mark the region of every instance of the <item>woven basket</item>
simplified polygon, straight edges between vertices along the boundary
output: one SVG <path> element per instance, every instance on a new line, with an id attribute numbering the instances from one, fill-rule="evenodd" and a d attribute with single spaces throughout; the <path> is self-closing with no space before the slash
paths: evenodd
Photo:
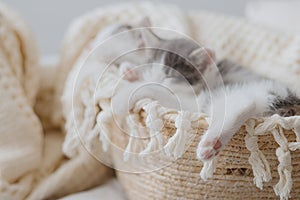
<path id="1" fill-rule="evenodd" d="M 202 180 L 199 174 L 203 169 L 203 165 L 196 157 L 195 153 L 200 139 L 207 126 L 205 121 L 201 121 L 196 133 L 192 136 L 194 139 L 181 157 L 167 166 L 152 172 L 146 172 L 155 169 L 155 164 L 146 166 L 150 168 L 139 169 L 132 161 L 131 166 L 137 168 L 136 171 L 145 171 L 145 173 L 132 173 L 117 171 L 117 175 L 128 196 L 129 199 L 277 199 L 273 186 L 277 184 L 279 180 L 277 168 L 279 164 L 278 159 L 275 153 L 278 146 L 271 133 L 259 137 L 258 147 L 265 156 L 269 164 L 271 170 L 272 178 L 269 182 L 263 184 L 263 190 L 259 189 L 254 183 L 254 177 L 252 167 L 249 163 L 250 152 L 245 145 L 245 136 L 248 134 L 244 127 L 238 132 L 224 150 L 219 155 L 212 178 L 207 180 Z M 300 195 L 298 191 L 300 177 L 299 162 L 300 157 L 298 153 L 292 152 L 293 170 L 293 189 L 291 193 L 292 199 L 297 199 Z M 173 121 L 165 124 L 162 134 L 169 138 L 175 133 L 176 129 Z M 125 165 L 120 160 L 120 153 L 114 152 L 115 158 L 114 163 L 121 165 Z M 285 133 L 290 142 L 295 140 L 295 134 L 287 131 Z M 115 139 L 114 144 L 119 144 L 121 148 L 126 149 L 126 145 L 119 143 L 125 139 Z M 152 159 L 153 164 L 160 161 Z"/>
<path id="2" fill-rule="evenodd" d="M 296 36 L 281 33 L 277 33 L 249 24 L 244 20 L 202 12 L 184 12 L 177 8 L 165 5 L 158 6 L 147 3 L 133 5 L 129 4 L 100 9 L 81 18 L 74 22 L 66 38 L 62 60 L 63 65 L 61 80 L 62 84 L 66 81 L 63 97 L 63 114 L 66 120 L 67 139 L 64 145 L 65 153 L 71 155 L 75 154 L 82 143 L 96 158 L 117 169 L 117 175 L 130 199 L 271 199 L 278 198 L 285 199 L 289 197 L 296 200 L 299 196 L 300 156 L 295 152 L 300 146 L 299 117 L 283 118 L 276 115 L 265 119 L 249 120 L 234 137 L 218 157 L 212 161 L 202 164 L 196 157 L 195 152 L 201 136 L 207 127 L 205 116 L 167 109 L 154 102 L 145 99 L 138 102 L 133 112 L 130 116 L 134 122 L 146 127 L 146 137 L 138 146 L 135 136 L 141 135 L 143 131 L 126 121 L 125 126 L 129 128 L 128 135 L 119 130 L 110 107 L 110 86 L 115 84 L 118 78 L 112 71 L 105 76 L 100 88 L 96 89 L 97 78 L 90 72 L 82 78 L 78 88 L 71 94 L 73 84 L 83 61 L 88 54 L 85 48 L 101 28 L 108 24 L 119 22 L 133 23 L 148 14 L 155 26 L 173 28 L 170 24 L 176 24 L 176 28 L 198 40 L 213 47 L 221 58 L 228 57 L 251 68 L 258 73 L 281 80 L 293 87 L 299 87 L 298 75 L 300 67 L 300 40 Z M 183 133 L 191 139 L 183 153 L 176 160 L 172 151 L 176 146 L 168 147 L 169 141 L 177 141 L 177 146 L 183 143 L 177 138 Z M 189 116 L 182 119 L 191 121 L 191 128 L 180 130 L 180 124 L 183 116 Z M 142 151 L 163 150 L 149 158 L 142 157 Z M 155 120 L 160 120 L 165 125 L 160 129 L 152 126 Z M 81 42 L 71 47 L 66 44 L 75 44 L 79 37 Z M 159 139 L 165 140 L 163 145 L 156 144 Z M 76 100 L 71 107 L 72 100 Z M 169 155 L 163 154 L 167 150 Z M 185 25 L 180 27 L 179 22 Z M 66 53 L 71 48 L 72 52 Z M 109 91 L 105 95 L 103 91 Z M 62 92 L 61 88 L 57 91 Z"/>

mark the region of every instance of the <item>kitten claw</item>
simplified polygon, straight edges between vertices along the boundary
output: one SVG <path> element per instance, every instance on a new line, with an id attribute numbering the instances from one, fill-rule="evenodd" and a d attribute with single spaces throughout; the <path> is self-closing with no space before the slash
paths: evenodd
<path id="1" fill-rule="evenodd" d="M 201 141 L 198 146 L 197 153 L 198 160 L 199 159 L 203 161 L 206 161 L 211 159 L 219 154 L 222 147 L 223 146 L 220 140 L 218 139 L 212 139 L 214 140 L 206 141 Z"/>

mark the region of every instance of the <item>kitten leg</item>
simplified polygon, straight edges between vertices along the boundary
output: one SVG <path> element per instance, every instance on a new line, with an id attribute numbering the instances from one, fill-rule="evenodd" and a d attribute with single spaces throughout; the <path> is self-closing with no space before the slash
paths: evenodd
<path id="1" fill-rule="evenodd" d="M 228 142 L 243 124 L 250 118 L 254 115 L 254 111 L 256 107 L 255 103 L 253 103 L 246 106 L 246 107 L 242 109 L 239 115 L 234 114 L 232 115 L 236 115 L 236 119 L 232 120 L 231 124 L 225 120 L 224 121 L 223 123 L 224 127 L 212 124 L 212 125 L 204 134 L 198 146 L 197 153 L 198 158 L 201 160 L 208 160 L 219 154 L 221 150 Z M 225 129 L 223 128 L 227 126 L 228 128 Z M 221 120 L 222 119 L 217 120 L 220 122 Z M 234 116 L 228 117 L 231 118 Z M 224 130 L 220 130 L 220 129 L 224 129 Z"/>
<path id="2" fill-rule="evenodd" d="M 211 123 L 207 130 L 204 134 L 198 146 L 197 155 L 200 160 L 209 160 L 218 154 L 230 140 L 233 136 L 247 120 L 253 117 L 261 116 L 264 113 L 270 111 L 270 106 L 276 99 L 279 96 L 285 97 L 287 94 L 286 88 L 280 85 L 270 81 L 263 81 L 261 82 L 255 82 L 241 85 L 229 86 L 223 90 L 216 91 L 212 96 L 212 100 L 208 112 L 211 117 Z"/>
<path id="3" fill-rule="evenodd" d="M 121 84 L 116 90 L 111 100 L 111 104 L 113 113 L 119 116 L 124 116 L 130 113 L 135 104 L 140 100 L 146 98 L 152 99 L 154 101 L 158 101 L 162 105 L 169 108 L 180 109 L 180 105 L 177 100 L 176 95 L 172 93 L 167 89 L 165 87 L 161 87 L 159 84 L 146 82 L 146 81 L 138 81 L 130 83 Z"/>

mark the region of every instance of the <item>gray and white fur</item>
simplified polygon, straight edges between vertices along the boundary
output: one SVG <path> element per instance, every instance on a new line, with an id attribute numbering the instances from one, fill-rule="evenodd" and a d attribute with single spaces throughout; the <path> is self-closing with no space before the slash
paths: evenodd
<path id="1" fill-rule="evenodd" d="M 197 155 L 200 160 L 207 160 L 211 159 L 218 154 L 247 120 L 255 117 L 268 116 L 276 114 L 286 117 L 296 115 L 300 115 L 300 98 L 298 93 L 292 91 L 283 84 L 279 82 L 262 77 L 245 68 L 240 66 L 235 63 L 228 60 L 222 60 L 216 63 L 215 53 L 211 49 L 198 45 L 193 41 L 185 38 L 171 39 L 168 40 L 159 38 L 149 28 L 145 28 L 141 33 L 144 47 L 150 47 L 151 51 L 146 54 L 150 59 L 145 59 L 146 65 L 142 65 L 139 68 L 129 67 L 121 72 L 131 74 L 128 79 L 128 83 L 122 90 L 118 90 L 112 100 L 113 109 L 119 114 L 124 114 L 130 111 L 137 100 L 144 98 L 152 98 L 158 100 L 162 105 L 179 109 L 189 110 L 192 112 L 198 111 L 207 113 L 210 117 L 210 125 L 199 143 L 197 151 Z M 171 100 L 169 90 L 179 98 L 180 102 Z M 124 102 L 124 97 L 130 97 L 130 100 Z M 133 69 L 137 69 L 135 73 L 131 73 Z M 148 84 L 150 83 L 160 83 L 158 84 Z M 139 92 L 138 88 L 143 88 Z"/>

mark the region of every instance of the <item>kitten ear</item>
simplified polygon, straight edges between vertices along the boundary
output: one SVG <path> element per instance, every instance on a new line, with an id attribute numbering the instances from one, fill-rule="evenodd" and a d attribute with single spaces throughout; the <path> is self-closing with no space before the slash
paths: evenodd
<path id="1" fill-rule="evenodd" d="M 135 31 L 134 36 L 135 34 L 135 38 L 137 38 L 139 42 L 139 46 L 142 47 L 150 47 L 157 46 L 161 40 L 155 33 L 151 30 L 152 24 L 149 18 L 150 17 L 144 17 L 137 25 L 136 27 L 138 27 L 137 31 Z"/>
<path id="2" fill-rule="evenodd" d="M 138 27 L 151 27 L 152 25 L 151 21 L 149 17 L 145 17 L 138 23 Z"/>
<path id="3" fill-rule="evenodd" d="M 205 47 L 200 47 L 191 52 L 188 56 L 188 57 L 194 65 L 195 65 L 199 68 L 204 70 L 216 60 L 215 52 L 209 48 Z"/>
<path id="4" fill-rule="evenodd" d="M 151 47 L 155 47 L 161 42 L 161 38 L 160 38 L 149 28 L 141 28 L 141 34 L 144 45 L 144 46 Z"/>

